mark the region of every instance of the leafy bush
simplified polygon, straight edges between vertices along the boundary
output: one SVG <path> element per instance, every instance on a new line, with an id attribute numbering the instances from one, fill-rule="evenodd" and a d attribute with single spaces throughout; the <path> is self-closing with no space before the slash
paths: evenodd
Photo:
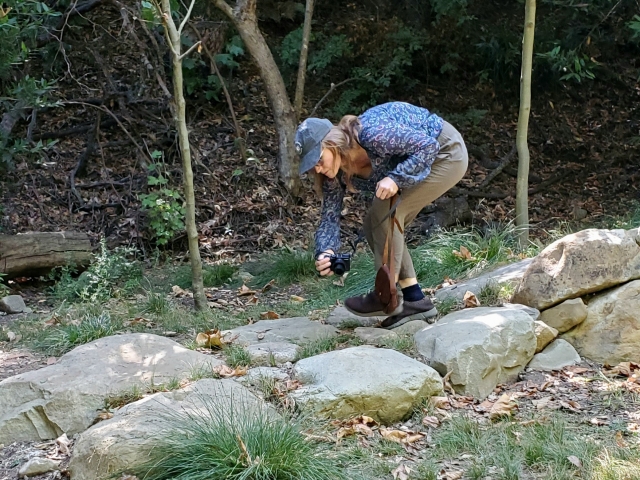
<path id="1" fill-rule="evenodd" d="M 214 265 L 203 265 L 203 285 L 208 288 L 213 287 L 219 287 L 229 282 L 237 270 L 237 267 L 233 265 L 225 263 Z M 190 266 L 180 266 L 175 275 L 174 284 L 186 289 L 192 287 L 192 272 Z"/>
<path id="2" fill-rule="evenodd" d="M 595 61 L 585 54 L 580 53 L 578 49 L 562 49 L 561 45 L 556 45 L 552 50 L 537 55 L 552 73 L 560 81 L 572 81 L 580 84 L 584 80 L 591 80 L 595 79 L 594 71 L 598 65 Z"/>
<path id="3" fill-rule="evenodd" d="M 8 287 L 3 283 L 4 281 L 5 274 L 0 273 L 0 297 L 3 297 L 9 294 L 10 291 Z"/>
<path id="4" fill-rule="evenodd" d="M 169 176 L 163 169 L 163 163 L 153 163 L 148 166 L 149 174 L 147 178 L 148 187 L 159 187 L 147 194 L 140 194 L 141 206 L 148 214 L 148 227 L 157 245 L 165 245 L 170 241 L 180 232 L 184 230 L 185 226 L 184 221 L 185 211 L 180 193 L 174 189 L 168 188 Z M 157 160 L 162 156 L 161 152 L 154 151 L 151 156 Z"/>
<path id="5" fill-rule="evenodd" d="M 53 278 L 58 277 L 57 281 L 52 290 L 53 297 L 59 300 L 94 302 L 102 302 L 120 294 L 127 294 L 138 285 L 141 277 L 141 267 L 134 261 L 128 259 L 135 251 L 130 248 L 117 248 L 112 251 L 108 250 L 105 240 L 103 238 L 100 243 L 100 250 L 90 267 L 77 278 L 73 278 L 73 270 L 69 268 L 59 269 L 52 274 Z"/>
<path id="6" fill-rule="evenodd" d="M 151 460 L 132 472 L 139 478 L 150 480 L 184 480 L 207 479 L 243 480 L 340 480 L 346 478 L 342 470 L 328 453 L 326 448 L 305 438 L 302 427 L 296 420 L 275 415 L 272 410 L 249 403 L 248 399 L 236 396 L 224 400 L 225 393 L 212 397 L 202 395 L 194 402 L 194 406 L 177 412 L 161 412 L 169 427 L 150 454 Z"/>
<path id="7" fill-rule="evenodd" d="M 640 15 L 634 15 L 631 21 L 627 22 L 627 27 L 631 30 L 632 34 L 631 35 L 630 40 L 635 43 L 640 44 Z"/>

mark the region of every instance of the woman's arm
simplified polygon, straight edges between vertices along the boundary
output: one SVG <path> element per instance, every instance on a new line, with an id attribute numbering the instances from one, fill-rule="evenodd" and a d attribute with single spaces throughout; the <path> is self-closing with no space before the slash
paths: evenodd
<path id="1" fill-rule="evenodd" d="M 322 252 L 329 251 L 336 252 L 340 246 L 340 218 L 345 190 L 341 183 L 337 178 L 331 179 L 326 178 L 323 183 L 323 201 L 321 215 L 321 220 L 315 235 L 315 243 L 316 245 L 315 254 L 316 259 Z"/>

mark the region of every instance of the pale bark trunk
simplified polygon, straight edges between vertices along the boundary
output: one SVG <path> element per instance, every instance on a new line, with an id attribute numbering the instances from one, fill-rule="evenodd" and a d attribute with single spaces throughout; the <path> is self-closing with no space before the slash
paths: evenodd
<path id="1" fill-rule="evenodd" d="M 294 146 L 294 138 L 297 125 L 295 112 L 287 93 L 285 85 L 274 58 L 266 42 L 259 29 L 255 12 L 256 6 L 256 0 L 237 0 L 234 10 L 223 0 L 213 0 L 214 5 L 226 14 L 234 24 L 258 68 L 270 101 L 278 135 L 279 157 L 279 173 L 282 181 L 289 190 L 295 195 L 299 194 L 300 182 L 298 174 L 298 161 Z"/>
<path id="2" fill-rule="evenodd" d="M 306 4 L 302 40 L 299 64 L 296 86 L 294 105 L 295 112 L 298 120 L 300 120 L 302 115 L 302 106 L 304 95 L 304 88 L 305 86 L 309 44 L 311 32 L 312 20 L 314 9 L 314 0 L 307 0 Z"/>
<path id="3" fill-rule="evenodd" d="M 531 78 L 535 25 L 536 0 L 526 0 L 522 55 L 521 83 L 520 94 L 520 107 L 518 119 L 516 142 L 519 160 L 516 193 L 516 226 L 519 230 L 518 237 L 520 247 L 524 248 L 528 245 L 529 235 L 528 194 L 528 182 L 530 158 L 527 139 L 531 100 Z"/>
<path id="4" fill-rule="evenodd" d="M 203 284 L 202 264 L 199 249 L 198 235 L 195 218 L 195 199 L 193 183 L 193 174 L 191 162 L 190 149 L 186 119 L 186 104 L 183 91 L 183 79 L 180 34 L 171 16 L 170 0 L 162 0 L 162 12 L 172 56 L 173 70 L 173 83 L 175 110 L 175 120 L 178 133 L 183 166 L 184 190 L 186 205 L 186 217 L 185 221 L 192 273 L 192 284 L 195 306 L 196 310 L 203 310 L 207 308 L 207 302 Z M 188 19 L 188 15 L 183 21 L 183 26 Z"/>

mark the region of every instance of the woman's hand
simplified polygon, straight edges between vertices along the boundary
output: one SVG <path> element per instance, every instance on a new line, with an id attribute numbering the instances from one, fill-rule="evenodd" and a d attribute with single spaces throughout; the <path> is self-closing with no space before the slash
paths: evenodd
<path id="1" fill-rule="evenodd" d="M 390 199 L 392 197 L 398 192 L 398 187 L 396 183 L 390 177 L 386 177 L 377 183 L 375 195 L 382 200 Z"/>
<path id="2" fill-rule="evenodd" d="M 333 275 L 333 273 L 330 269 L 330 261 L 329 257 L 335 253 L 331 250 L 327 250 L 319 254 L 315 262 L 316 269 L 321 276 Z"/>

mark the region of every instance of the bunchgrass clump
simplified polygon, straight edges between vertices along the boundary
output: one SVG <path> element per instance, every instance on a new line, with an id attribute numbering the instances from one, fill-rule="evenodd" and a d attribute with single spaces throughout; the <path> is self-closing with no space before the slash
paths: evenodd
<path id="1" fill-rule="evenodd" d="M 147 298 L 144 308 L 144 313 L 150 313 L 158 315 L 162 315 L 168 313 L 171 308 L 169 301 L 165 295 L 159 293 L 155 293 L 151 292 Z"/>
<path id="2" fill-rule="evenodd" d="M 509 282 L 499 283 L 491 281 L 481 288 L 477 298 L 482 306 L 500 306 L 509 301 L 514 292 L 514 287 Z"/>
<path id="3" fill-rule="evenodd" d="M 253 265 L 248 266 L 254 275 L 251 283 L 258 286 L 261 286 L 272 280 L 276 281 L 279 286 L 286 286 L 298 282 L 306 278 L 311 278 L 316 276 L 314 253 L 311 251 L 305 251 L 285 249 L 280 252 L 271 254 L 265 257 L 260 261 Z"/>
<path id="4" fill-rule="evenodd" d="M 71 322 L 58 325 L 42 330 L 38 336 L 33 340 L 33 345 L 35 349 L 48 355 L 57 356 L 61 355 L 69 351 L 75 347 L 107 336 L 113 335 L 122 328 L 122 323 L 118 320 L 113 319 L 109 313 L 105 311 L 98 315 L 92 314 L 87 314 L 78 322 Z"/>
<path id="5" fill-rule="evenodd" d="M 215 396 L 198 395 L 192 406 L 179 411 L 168 411 L 160 413 L 166 420 L 167 428 L 150 454 L 150 461 L 130 472 L 143 480 L 200 480 L 209 479 L 232 480 L 341 480 L 346 478 L 343 470 L 326 446 L 310 441 L 302 434 L 303 428 L 297 421 L 276 414 L 266 406 L 260 406 L 248 399 L 222 392 Z"/>
<path id="6" fill-rule="evenodd" d="M 203 275 L 203 284 L 205 288 L 218 287 L 223 286 L 231 280 L 238 268 L 232 264 L 224 263 L 212 265 L 203 265 L 202 273 Z M 185 289 L 190 289 L 192 286 L 192 271 L 190 265 L 184 265 L 177 268 L 173 280 L 173 284 Z"/>
<path id="7" fill-rule="evenodd" d="M 342 344 L 347 344 L 350 346 L 356 346 L 362 344 L 355 336 L 344 334 L 334 337 L 325 337 L 302 344 L 297 359 L 302 359 L 318 355 L 335 350 Z"/>
<path id="8" fill-rule="evenodd" d="M 227 365 L 234 368 L 237 367 L 245 367 L 251 365 L 251 358 L 248 351 L 240 345 L 232 344 L 225 346 L 223 351 Z"/>
<path id="9" fill-rule="evenodd" d="M 454 311 L 458 310 L 462 308 L 461 302 L 454 297 L 447 297 L 442 300 L 437 300 L 436 298 L 435 305 L 440 316 L 444 316 Z"/>
<path id="10" fill-rule="evenodd" d="M 416 354 L 415 344 L 414 339 L 412 335 L 398 335 L 398 337 L 385 340 L 381 343 L 386 348 L 395 350 L 409 356 Z"/>

